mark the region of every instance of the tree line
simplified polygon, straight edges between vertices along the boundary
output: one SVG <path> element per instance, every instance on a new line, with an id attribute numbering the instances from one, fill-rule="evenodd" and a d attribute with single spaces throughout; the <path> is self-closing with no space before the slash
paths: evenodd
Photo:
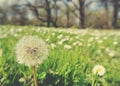
<path id="1" fill-rule="evenodd" d="M 27 0 L 24 2 L 26 3 L 21 4 L 18 2 L 19 3 L 15 3 L 9 6 L 3 7 L 1 5 L 0 10 L 0 24 L 10 24 L 23 25 L 27 25 L 29 24 L 45 26 L 49 27 L 53 26 L 54 27 L 74 27 L 85 28 L 89 27 L 98 28 L 119 28 L 120 24 L 119 16 L 120 8 L 120 0 L 34 0 L 34 3 Z M 98 10 L 93 10 L 96 9 Z M 6 1 L 5 3 L 7 3 Z M 92 9 L 91 7 L 92 5 Z"/>

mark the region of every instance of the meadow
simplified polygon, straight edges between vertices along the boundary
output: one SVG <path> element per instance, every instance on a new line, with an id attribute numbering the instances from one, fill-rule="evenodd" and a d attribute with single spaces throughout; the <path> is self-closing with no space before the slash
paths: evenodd
<path id="1" fill-rule="evenodd" d="M 44 63 L 37 66 L 37 74 L 38 86 L 120 86 L 120 31 L 118 30 L 99 30 L 87 29 L 83 30 L 73 29 L 65 29 L 59 28 L 61 29 L 49 28 L 45 27 L 25 26 L 13 26 L 8 25 L 4 26 L 0 26 L 0 86 L 34 86 L 33 80 L 33 76 L 31 68 L 17 63 L 16 61 L 15 48 L 16 44 L 20 38 L 26 35 L 36 35 L 44 40 L 48 46 L 49 52 L 48 58 Z M 93 67 L 97 65 L 101 65 L 105 68 L 105 72 L 104 75 L 100 76 L 93 74 Z"/>

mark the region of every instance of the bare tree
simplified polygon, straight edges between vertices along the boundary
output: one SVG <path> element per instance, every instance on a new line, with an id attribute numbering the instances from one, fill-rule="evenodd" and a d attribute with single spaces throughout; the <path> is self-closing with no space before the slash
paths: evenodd
<path id="1" fill-rule="evenodd" d="M 57 0 L 53 0 L 52 10 L 53 8 L 54 10 L 54 15 L 55 13 L 54 18 L 51 19 L 54 19 L 54 21 L 56 25 L 55 26 L 57 27 L 58 16 L 59 6 L 57 4 Z"/>
<path id="2" fill-rule="evenodd" d="M 14 4 L 13 6 L 12 4 L 10 11 L 11 9 L 12 17 L 11 15 L 12 18 L 11 19 L 14 24 L 18 24 L 23 25 L 27 24 L 28 19 L 27 15 L 27 11 L 26 7 L 22 6 L 23 5 Z"/>
<path id="3" fill-rule="evenodd" d="M 79 12 L 80 18 L 80 22 L 81 28 L 85 28 L 85 0 L 79 0 L 79 8 L 80 8 Z"/>
<path id="4" fill-rule="evenodd" d="M 120 6 L 120 1 L 118 0 L 114 0 L 112 1 L 113 3 L 113 8 L 114 6 L 113 15 L 113 22 L 112 23 L 113 27 L 115 27 L 116 29 L 117 26 L 118 14 Z"/>
<path id="5" fill-rule="evenodd" d="M 45 0 L 43 4 L 41 5 L 33 5 L 30 3 L 27 4 L 27 5 L 30 9 L 31 10 L 33 11 L 39 21 L 46 22 L 47 22 L 47 26 L 50 27 L 51 23 L 54 27 L 57 27 L 57 23 L 52 19 L 52 15 L 51 10 L 52 12 L 51 6 L 51 2 L 53 1 L 49 0 Z M 41 9 L 45 11 L 45 14 L 43 14 L 40 12 L 38 11 Z M 38 2 L 40 3 L 41 0 Z"/>
<path id="6" fill-rule="evenodd" d="M 85 19 L 86 21 L 85 14 L 85 8 L 89 6 L 93 1 L 89 1 L 86 5 L 86 0 L 77 0 L 77 2 L 76 2 L 73 0 L 72 2 L 75 8 L 75 10 L 78 10 L 79 12 L 79 27 L 84 28 L 86 27 L 86 22 Z"/>
<path id="7" fill-rule="evenodd" d="M 115 29 L 117 27 L 118 13 L 119 13 L 120 5 L 120 0 L 100 0 L 104 5 L 104 6 L 106 10 L 106 16 L 108 20 L 109 20 L 109 11 L 108 13 L 109 9 L 108 4 L 109 3 L 113 4 L 113 18 L 112 25 Z M 109 25 L 109 21 L 108 22 Z"/>
<path id="8" fill-rule="evenodd" d="M 7 18 L 7 10 L 2 8 L 1 6 L 0 9 L 0 24 L 6 24 Z"/>

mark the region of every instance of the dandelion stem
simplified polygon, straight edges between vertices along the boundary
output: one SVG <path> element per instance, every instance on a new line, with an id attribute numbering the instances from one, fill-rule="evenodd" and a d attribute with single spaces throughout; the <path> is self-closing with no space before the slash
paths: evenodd
<path id="1" fill-rule="evenodd" d="M 34 82 L 35 86 L 39 86 L 37 84 L 37 80 L 35 67 L 34 65 L 32 68 L 33 69 L 34 77 Z"/>

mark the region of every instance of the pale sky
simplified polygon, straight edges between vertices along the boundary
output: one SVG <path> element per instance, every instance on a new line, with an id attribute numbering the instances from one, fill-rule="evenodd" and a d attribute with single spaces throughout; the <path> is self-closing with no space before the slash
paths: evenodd
<path id="1" fill-rule="evenodd" d="M 9 5 L 7 6 L 14 4 L 15 3 L 19 4 L 23 4 L 27 2 L 25 1 L 28 1 L 32 3 L 36 0 L 0 0 L 0 6 L 5 6 Z"/>

